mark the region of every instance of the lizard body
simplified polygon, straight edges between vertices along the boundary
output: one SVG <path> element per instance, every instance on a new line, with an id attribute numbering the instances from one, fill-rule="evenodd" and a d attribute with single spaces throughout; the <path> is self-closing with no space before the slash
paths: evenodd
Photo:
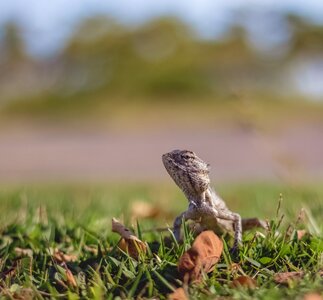
<path id="1" fill-rule="evenodd" d="M 242 220 L 240 215 L 229 210 L 221 197 L 216 194 L 214 190 L 210 187 L 209 170 L 209 165 L 197 156 L 194 152 L 187 150 L 175 150 L 162 156 L 163 163 L 167 171 L 176 184 L 183 192 L 189 202 L 189 206 L 187 210 L 177 217 L 174 222 L 174 235 L 178 241 L 180 238 L 180 231 L 182 220 L 190 220 L 199 221 L 203 229 L 211 229 L 215 230 L 219 227 L 228 231 L 234 231 L 234 248 L 237 248 L 242 242 L 242 227 L 243 223 L 248 227 L 260 226 L 265 227 L 264 222 L 255 218 Z"/>

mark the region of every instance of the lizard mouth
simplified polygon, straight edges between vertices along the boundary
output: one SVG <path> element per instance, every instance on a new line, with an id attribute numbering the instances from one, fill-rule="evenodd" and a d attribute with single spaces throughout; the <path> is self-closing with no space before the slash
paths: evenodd
<path id="1" fill-rule="evenodd" d="M 167 169 L 167 167 L 171 164 L 172 160 L 172 159 L 168 153 L 164 154 L 162 156 L 162 161 L 166 169 Z"/>
<path id="2" fill-rule="evenodd" d="M 163 154 L 162 156 L 162 160 L 164 163 L 167 159 L 167 154 Z"/>

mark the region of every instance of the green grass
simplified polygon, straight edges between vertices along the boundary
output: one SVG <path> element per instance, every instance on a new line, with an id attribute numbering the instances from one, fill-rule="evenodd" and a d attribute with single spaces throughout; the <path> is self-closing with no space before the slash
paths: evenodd
<path id="1" fill-rule="evenodd" d="M 168 233 L 145 232 L 152 228 L 170 225 L 177 213 L 185 209 L 187 204 L 182 193 L 172 186 L 151 184 L 123 185 L 112 184 L 105 186 L 60 186 L 4 187 L 0 188 L 1 220 L 0 251 L 0 291 L 2 298 L 44 298 L 55 297 L 74 299 L 82 298 L 101 299 L 143 297 L 149 298 L 164 297 L 173 289 L 181 285 L 176 266 L 179 257 L 190 245 L 192 238 L 188 236 L 183 245 L 176 244 Z M 190 286 L 188 290 L 191 298 L 212 299 L 221 296 L 230 299 L 300 299 L 309 291 L 323 292 L 323 279 L 314 274 L 323 268 L 323 226 L 321 221 L 323 210 L 323 188 L 319 186 L 291 187 L 261 184 L 222 187 L 219 192 L 227 201 L 230 208 L 245 217 L 256 216 L 270 220 L 272 230 L 264 235 L 248 232 L 244 234 L 244 244 L 235 262 L 239 263 L 240 271 L 231 271 L 232 259 L 228 250 L 233 241 L 229 235 L 223 236 L 225 250 L 215 270 L 203 279 L 201 283 Z M 125 224 L 133 228 L 149 245 L 149 252 L 137 262 L 117 249 L 118 235 L 111 232 L 111 217 L 117 217 L 124 220 Z M 139 227 L 135 222 L 131 223 L 131 205 L 139 200 L 150 202 L 161 207 L 160 218 L 152 220 L 139 220 Z M 292 282 L 285 286 L 274 283 L 273 276 L 276 272 L 295 271 L 303 270 L 307 275 L 298 283 Z M 230 288 L 230 281 L 240 274 L 246 274 L 257 279 L 258 288 L 254 290 Z M 55 248 L 69 255 L 75 255 L 77 260 L 59 264 L 52 255 Z M 309 234 L 299 242 L 296 237 L 296 229 L 306 229 Z M 72 272 L 76 281 L 76 285 L 67 279 L 66 268 Z M 297 221 L 300 209 L 305 208 L 305 218 L 301 221 Z M 20 254 L 16 248 L 29 249 L 28 253 Z M 282 200 L 280 211 L 276 214 L 281 192 Z M 279 224 L 283 213 L 283 222 Z"/>
<path id="2" fill-rule="evenodd" d="M 156 101 L 146 97 L 135 97 L 111 96 L 103 95 L 84 95 L 73 98 L 58 98 L 53 95 L 49 96 L 43 95 L 29 100 L 25 97 L 20 101 L 12 101 L 0 107 L 0 124 L 4 126 L 8 124 L 38 124 L 57 125 L 57 119 L 67 125 L 83 124 L 83 126 L 104 125 L 113 128 L 133 130 L 134 126 L 138 129 L 145 129 L 153 127 L 165 127 L 165 116 L 169 124 L 181 128 L 193 128 L 201 126 L 230 126 L 234 125 L 259 127 L 265 129 L 275 128 L 279 130 L 283 127 L 292 127 L 296 124 L 322 124 L 323 107 L 322 103 L 307 101 L 303 99 L 276 97 L 264 94 L 246 95 L 240 98 L 232 95 L 207 96 L 197 98 L 193 97 L 157 97 Z"/>

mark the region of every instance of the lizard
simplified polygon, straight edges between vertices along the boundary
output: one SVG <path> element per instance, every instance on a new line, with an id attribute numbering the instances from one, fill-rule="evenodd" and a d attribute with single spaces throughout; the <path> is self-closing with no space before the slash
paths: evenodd
<path id="1" fill-rule="evenodd" d="M 258 219 L 259 218 L 242 219 L 239 214 L 231 211 L 226 205 L 224 201 L 210 186 L 210 177 L 209 179 L 210 166 L 196 155 L 193 151 L 185 150 L 175 150 L 162 155 L 162 160 L 167 172 L 184 194 L 189 203 L 188 209 L 182 213 L 175 219 L 173 227 L 173 232 L 176 239 L 180 241 L 180 233 L 182 222 L 188 220 L 199 221 L 203 229 L 211 229 L 215 231 L 221 230 L 230 231 L 234 231 L 234 239 L 233 250 L 236 250 L 242 243 L 242 229 L 248 229 L 254 227 L 267 227 L 265 222 Z"/>

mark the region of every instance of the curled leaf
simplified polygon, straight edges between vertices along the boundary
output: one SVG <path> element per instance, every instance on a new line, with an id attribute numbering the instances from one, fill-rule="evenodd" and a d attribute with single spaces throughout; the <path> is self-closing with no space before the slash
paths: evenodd
<path id="1" fill-rule="evenodd" d="M 277 283 L 282 284 L 286 284 L 290 281 L 298 280 L 304 277 L 304 272 L 282 272 L 280 273 L 276 273 L 274 276 L 273 280 Z"/>
<path id="2" fill-rule="evenodd" d="M 297 232 L 297 239 L 300 240 L 307 234 L 307 231 L 305 230 L 297 230 L 296 234 Z"/>
<path id="3" fill-rule="evenodd" d="M 233 280 L 230 285 L 231 287 L 236 288 L 244 287 L 249 289 L 253 289 L 257 287 L 257 283 L 256 280 L 248 276 L 239 276 L 239 277 Z"/>
<path id="4" fill-rule="evenodd" d="M 59 263 L 71 262 L 75 262 L 77 260 L 77 256 L 72 254 L 66 254 L 63 252 L 57 249 L 55 249 L 50 252 L 54 252 L 52 254 L 54 260 Z"/>
<path id="5" fill-rule="evenodd" d="M 117 219 L 113 218 L 112 221 L 112 231 L 117 233 L 122 237 L 126 239 L 131 239 L 140 241 L 132 232 L 132 231 L 127 228 L 120 222 Z"/>
<path id="6" fill-rule="evenodd" d="M 85 251 L 89 252 L 95 255 L 98 255 L 98 248 L 93 246 L 84 245 L 84 247 L 83 245 Z"/>
<path id="7" fill-rule="evenodd" d="M 65 266 L 66 276 L 66 281 L 68 285 L 73 287 L 77 287 L 77 283 L 74 276 L 70 270 Z"/>
<path id="8" fill-rule="evenodd" d="M 168 295 L 168 299 L 171 300 L 186 300 L 189 298 L 186 295 L 186 294 L 183 288 L 177 288 L 174 292 Z"/>
<path id="9" fill-rule="evenodd" d="M 139 240 L 135 240 L 122 238 L 119 242 L 118 245 L 119 248 L 130 255 L 132 257 L 136 259 L 139 257 L 139 253 L 145 253 L 147 248 L 146 249 L 146 244 Z"/>
<path id="10" fill-rule="evenodd" d="M 14 250 L 17 255 L 17 256 L 21 257 L 25 256 L 32 257 L 33 255 L 33 251 L 30 249 L 28 249 L 16 247 Z"/>
<path id="11" fill-rule="evenodd" d="M 134 201 L 131 207 L 131 215 L 132 219 L 147 218 L 156 218 L 161 213 L 161 209 L 159 207 L 155 206 L 150 203 L 145 202 L 141 201 Z"/>
<path id="12" fill-rule="evenodd" d="M 13 299 L 22 300 L 31 300 L 36 298 L 35 294 L 33 290 L 34 289 L 28 288 L 19 288 L 18 290 L 13 293 Z"/>
<path id="13" fill-rule="evenodd" d="M 112 231 L 117 233 L 122 237 L 118 244 L 119 248 L 125 252 L 126 252 L 132 257 L 136 259 L 137 259 L 140 253 L 145 253 L 147 249 L 147 245 L 143 242 L 136 236 L 127 228 L 124 225 L 114 218 L 112 220 Z"/>
<path id="14" fill-rule="evenodd" d="M 317 293 L 307 293 L 309 294 L 305 294 L 303 299 L 306 300 L 323 300 L 323 296 Z"/>
<path id="15" fill-rule="evenodd" d="M 192 246 L 189 250 L 185 252 L 179 260 L 178 267 L 179 272 L 181 276 L 189 281 L 200 281 L 202 273 L 208 273 L 214 270 L 215 265 L 219 260 L 222 253 L 223 247 L 223 243 L 213 231 L 204 231 L 196 238 Z"/>

